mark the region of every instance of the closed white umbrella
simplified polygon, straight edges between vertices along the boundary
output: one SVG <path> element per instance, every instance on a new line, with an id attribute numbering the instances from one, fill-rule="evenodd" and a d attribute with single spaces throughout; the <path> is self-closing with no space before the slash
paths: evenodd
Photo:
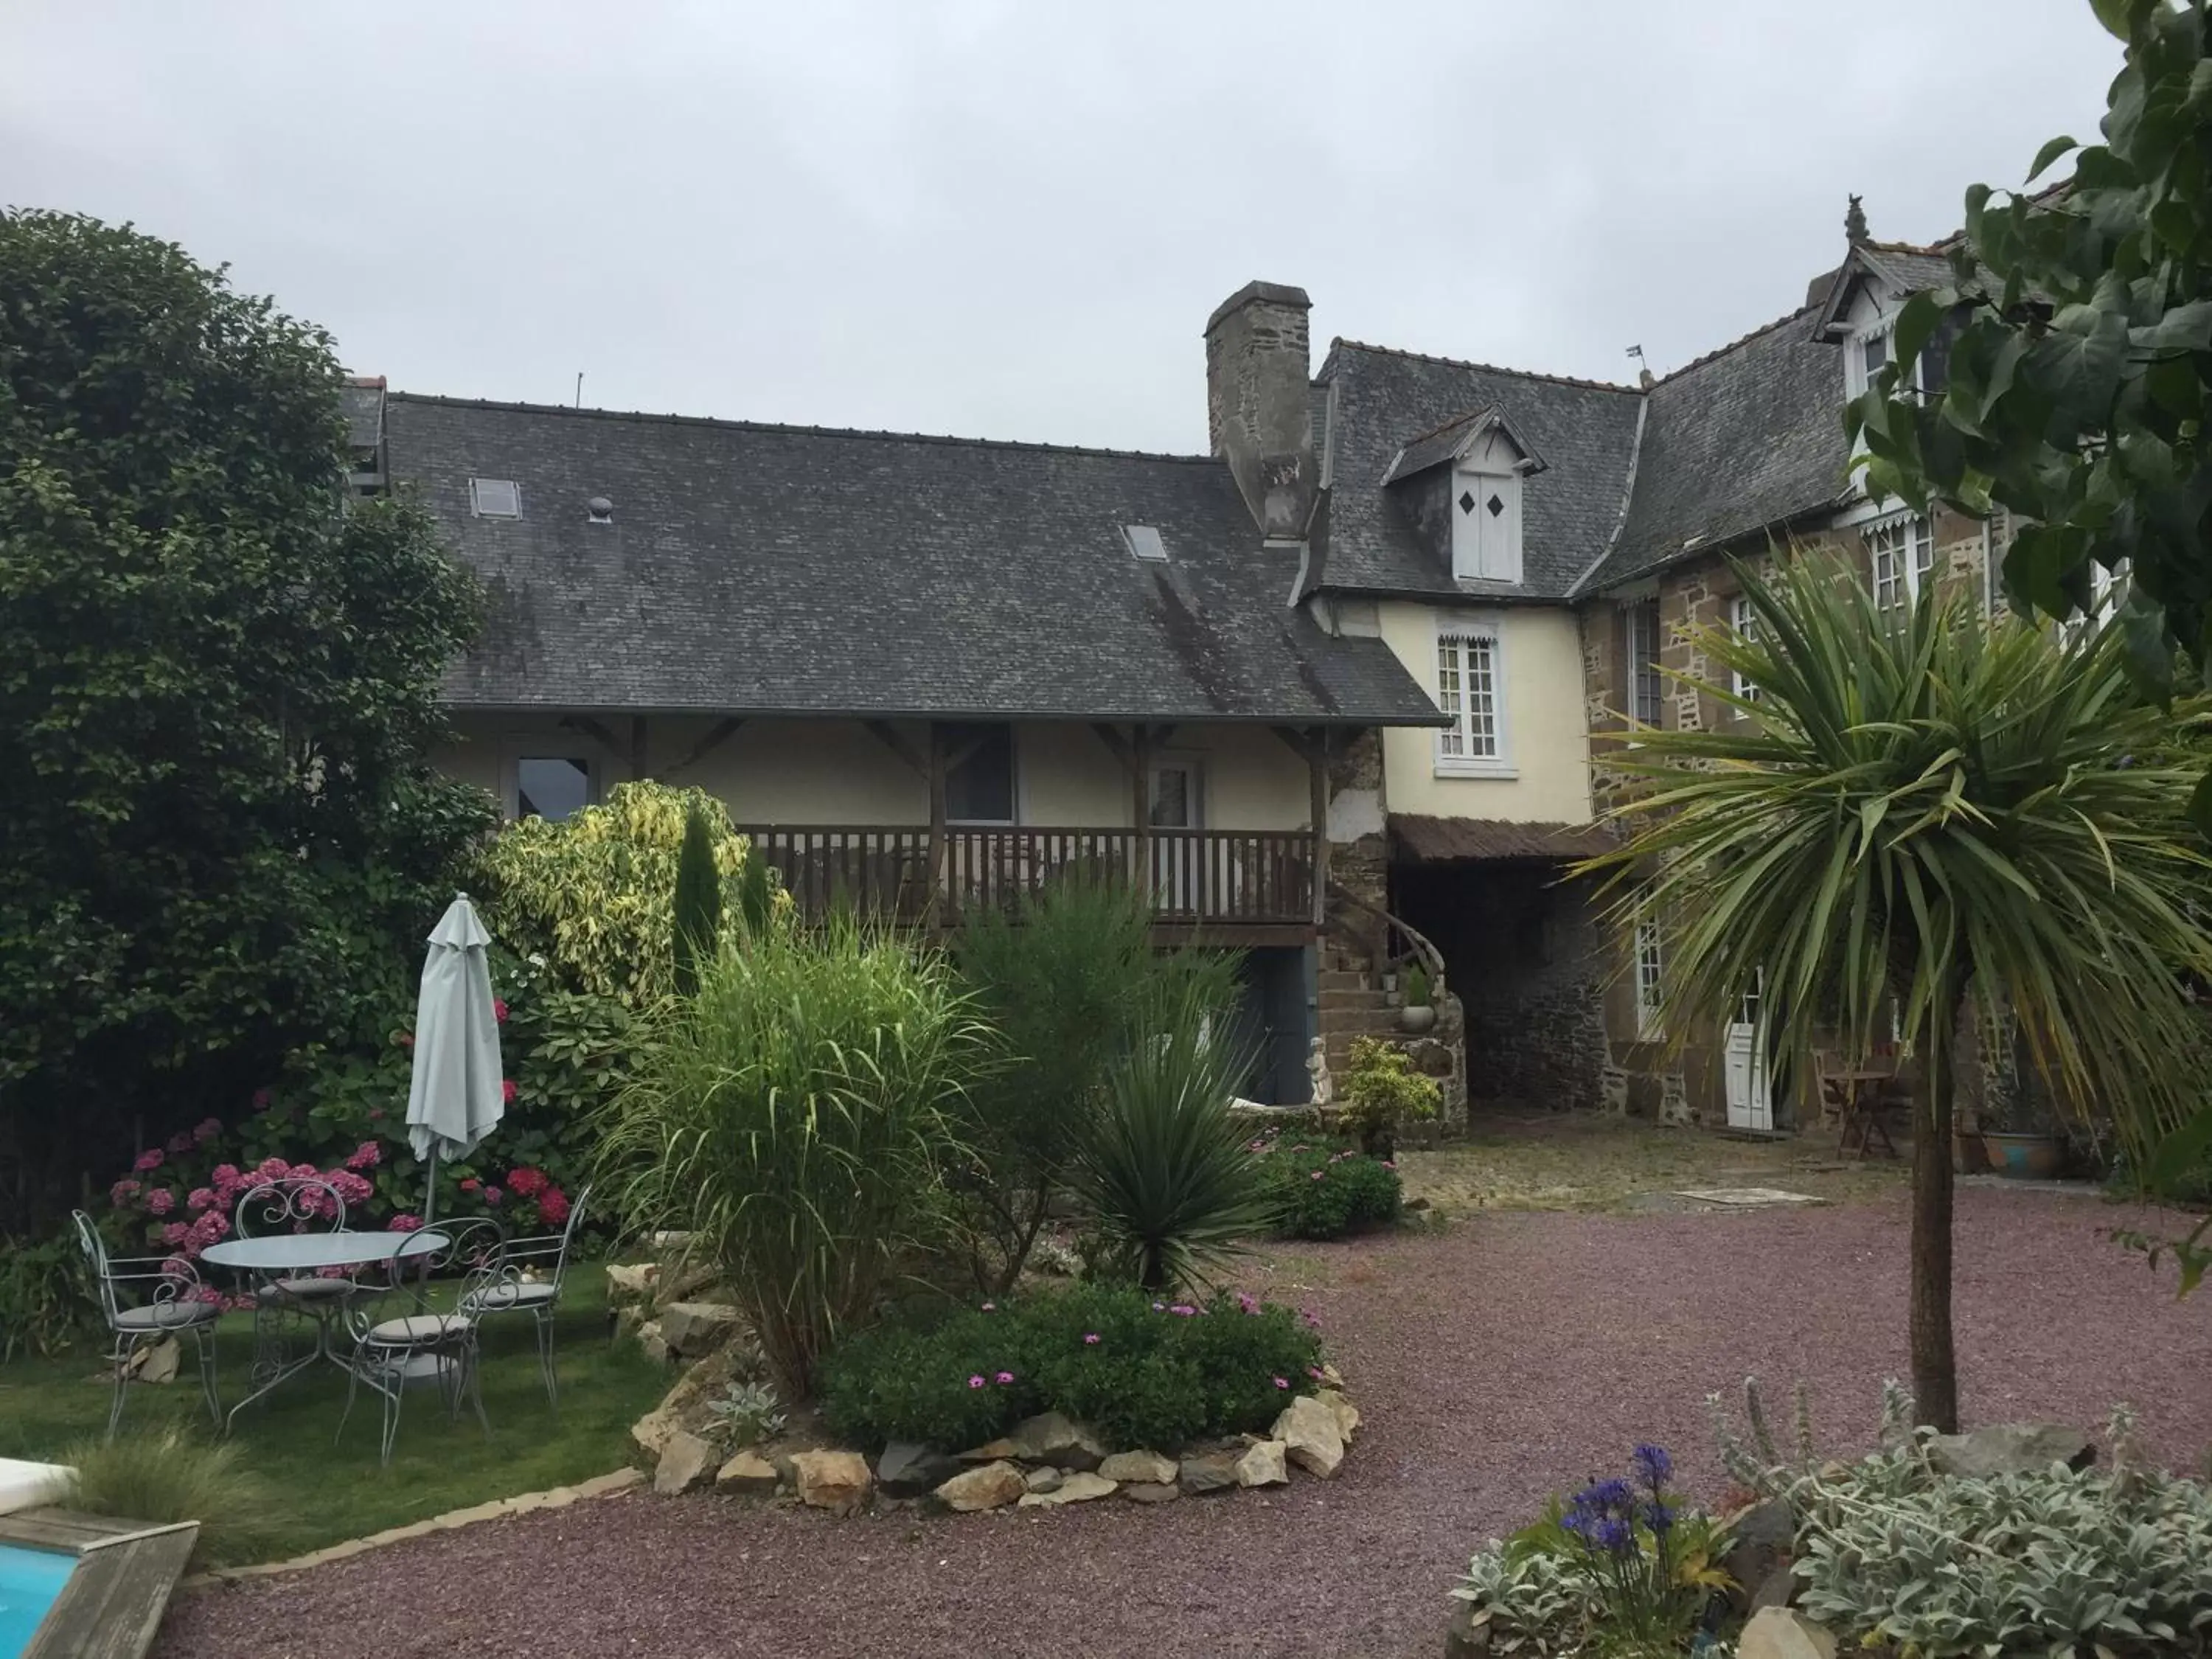
<path id="1" fill-rule="evenodd" d="M 487 951 L 491 939 L 465 894 L 455 897 L 431 935 L 420 987 L 406 1122 L 413 1152 L 429 1164 L 429 1188 L 423 1210 L 425 1222 L 434 1219 L 439 1161 L 465 1157 L 498 1125 L 503 1112 L 503 1070 Z"/>

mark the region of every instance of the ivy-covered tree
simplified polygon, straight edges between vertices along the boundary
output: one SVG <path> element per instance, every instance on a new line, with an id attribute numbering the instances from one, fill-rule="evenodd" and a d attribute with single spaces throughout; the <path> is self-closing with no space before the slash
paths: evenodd
<path id="1" fill-rule="evenodd" d="M 2097 17 L 2127 48 L 2096 145 L 2055 137 L 2033 158 L 2029 185 L 2070 153 L 2073 175 L 2062 187 L 2033 196 L 1977 185 L 1966 194 L 1966 238 L 1954 253 L 1954 283 L 1910 299 L 1899 317 L 1892 364 L 1847 410 L 1847 424 L 1868 452 L 1869 489 L 1924 506 L 1931 495 L 1977 516 L 2005 508 L 2020 525 L 2003 569 L 2007 592 L 2020 608 L 2062 617 L 2088 609 L 2115 574 L 2129 577 L 2119 614 L 2137 678 L 2158 690 L 2172 683 L 2177 647 L 2201 671 L 2212 658 L 2212 0 L 2090 0 Z M 1923 395 L 1899 376 L 1932 341 L 1946 363 L 1944 384 Z M 2200 822 L 2212 823 L 2212 783 L 2192 808 Z"/>
<path id="2" fill-rule="evenodd" d="M 106 1170 L 144 1139 L 242 1098 L 295 1042 L 351 1039 L 420 947 L 455 861 L 488 823 L 489 800 L 431 773 L 427 749 L 441 730 L 438 675 L 470 635 L 474 582 L 443 554 L 426 513 L 403 501 L 348 500 L 340 371 L 329 337 L 152 236 L 68 214 L 0 213 L 0 1212 L 33 1224 L 73 1193 L 77 1171 Z"/>

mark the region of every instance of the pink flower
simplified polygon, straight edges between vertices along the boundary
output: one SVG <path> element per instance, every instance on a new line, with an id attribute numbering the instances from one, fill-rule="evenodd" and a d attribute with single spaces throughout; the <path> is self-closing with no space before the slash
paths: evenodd
<path id="1" fill-rule="evenodd" d="M 264 1180 L 275 1180 L 285 1178 L 291 1173 L 291 1165 L 282 1156 L 272 1156 L 263 1160 L 255 1169 L 255 1175 Z"/>
<path id="2" fill-rule="evenodd" d="M 503 1201 L 503 1192 L 496 1186 L 487 1186 L 483 1188 L 482 1196 L 487 1205 L 496 1206 Z"/>
<path id="3" fill-rule="evenodd" d="M 367 1115 L 368 1120 L 373 1122 L 383 1121 L 386 1114 L 383 1108 L 371 1108 Z"/>
<path id="4" fill-rule="evenodd" d="M 141 1173 L 149 1172 L 161 1166 L 164 1161 L 164 1154 L 161 1149 L 156 1148 L 149 1150 L 138 1156 L 133 1165 L 135 1170 Z"/>
<path id="5" fill-rule="evenodd" d="M 215 1194 L 210 1188 L 201 1187 L 193 1189 L 188 1196 L 186 1202 L 188 1210 L 197 1212 L 208 1211 L 215 1204 Z"/>
<path id="6" fill-rule="evenodd" d="M 968 1380 L 968 1386 L 972 1389 L 979 1389 L 986 1386 L 986 1380 L 980 1373 L 970 1376 Z"/>
<path id="7" fill-rule="evenodd" d="M 570 1202 L 559 1188 L 549 1188 L 539 1198 L 539 1211 L 543 1221 L 549 1225 L 560 1226 L 566 1223 L 571 1210 Z"/>
<path id="8" fill-rule="evenodd" d="M 168 1214 L 175 1206 L 175 1194 L 168 1188 L 154 1188 L 148 1192 L 145 1198 L 145 1207 L 150 1214 L 160 1216 Z"/>
<path id="9" fill-rule="evenodd" d="M 1102 1340 L 1098 1333 L 1086 1333 L 1083 1339 L 1084 1342 L 1087 1346 L 1096 1346 Z"/>
<path id="10" fill-rule="evenodd" d="M 190 1131 L 181 1131 L 170 1137 L 167 1144 L 167 1152 L 172 1155 L 179 1155 L 191 1150 L 194 1143 Z"/>
<path id="11" fill-rule="evenodd" d="M 503 1023 L 508 1018 L 508 1006 L 504 1000 L 495 998 L 493 1006 L 495 1022 Z"/>
<path id="12" fill-rule="evenodd" d="M 502 1080 L 502 1103 L 511 1104 L 516 1097 L 517 1085 L 512 1079 Z"/>
<path id="13" fill-rule="evenodd" d="M 423 1226 L 421 1216 L 410 1213 L 400 1213 L 392 1217 L 389 1224 L 390 1231 L 404 1232 L 418 1230 Z"/>
<path id="14" fill-rule="evenodd" d="M 125 1177 L 116 1182 L 111 1188 L 111 1202 L 120 1208 L 141 1190 L 141 1183 L 134 1179 Z"/>
<path id="15" fill-rule="evenodd" d="M 217 1242 L 228 1235 L 231 1229 L 229 1218 L 219 1211 L 210 1211 L 202 1215 L 194 1224 L 194 1231 L 209 1243 Z"/>
<path id="16" fill-rule="evenodd" d="M 1308 1368 L 1308 1374 L 1310 1377 L 1317 1382 L 1327 1382 L 1326 1374 L 1319 1366 L 1312 1366 Z"/>
<path id="17" fill-rule="evenodd" d="M 216 1165 L 211 1173 L 211 1183 L 220 1192 L 226 1192 L 243 1184 L 245 1177 L 235 1165 L 228 1163 Z"/>
<path id="18" fill-rule="evenodd" d="M 1170 1314 L 1182 1317 L 1192 1317 L 1197 1316 L 1198 1310 L 1194 1306 L 1188 1304 L 1173 1304 L 1167 1310 Z"/>
<path id="19" fill-rule="evenodd" d="M 1008 1370 L 1001 1370 L 996 1373 L 995 1381 L 1001 1385 L 1012 1384 L 1015 1380 L 1014 1374 Z"/>
<path id="20" fill-rule="evenodd" d="M 321 1179 L 322 1172 L 312 1164 L 303 1162 L 291 1165 L 286 1173 L 295 1181 L 314 1181 Z"/>
<path id="21" fill-rule="evenodd" d="M 1287 1390 L 1291 1386 L 1287 1379 L 1280 1376 L 1277 1376 L 1273 1378 L 1273 1384 L 1278 1389 Z"/>
<path id="22" fill-rule="evenodd" d="M 370 1182 L 362 1176 L 347 1170 L 332 1171 L 327 1180 L 343 1202 L 356 1205 L 365 1202 L 373 1196 L 374 1189 Z"/>
<path id="23" fill-rule="evenodd" d="M 1317 1330 L 1321 1329 L 1321 1322 L 1316 1315 L 1310 1310 L 1302 1310 L 1301 1318 L 1304 1323 L 1310 1329 Z"/>
<path id="24" fill-rule="evenodd" d="M 460 1181 L 458 1187 L 460 1191 L 472 1194 L 479 1191 L 483 1186 L 481 1181 L 474 1177 L 468 1177 Z"/>
<path id="25" fill-rule="evenodd" d="M 1382 1167 L 1395 1171 L 1397 1166 L 1393 1159 L 1380 1160 Z"/>
<path id="26" fill-rule="evenodd" d="M 252 1104 L 257 1110 L 265 1110 L 270 1104 L 272 1098 L 272 1092 L 269 1088 L 264 1087 L 255 1091 L 252 1097 Z"/>
<path id="27" fill-rule="evenodd" d="M 380 1145 L 373 1139 L 363 1141 L 346 1160 L 347 1170 L 356 1170 L 374 1167 L 380 1164 L 381 1154 Z"/>
<path id="28" fill-rule="evenodd" d="M 526 1166 L 511 1170 L 506 1185 L 508 1191 L 524 1197 L 534 1196 L 548 1188 L 551 1183 L 543 1171 L 532 1167 Z"/>
<path id="29" fill-rule="evenodd" d="M 1249 1292 L 1239 1291 L 1237 1294 L 1237 1300 L 1242 1311 L 1249 1315 L 1257 1315 L 1261 1310 L 1261 1305 L 1258 1300 Z"/>
<path id="30" fill-rule="evenodd" d="M 221 1133 L 222 1126 L 219 1119 L 210 1116 L 204 1119 L 193 1128 L 192 1134 L 195 1142 L 203 1144 Z"/>
<path id="31" fill-rule="evenodd" d="M 173 1249 L 185 1245 L 190 1238 L 191 1230 L 186 1224 L 180 1222 L 172 1222 L 161 1228 L 160 1236 L 163 1243 Z"/>

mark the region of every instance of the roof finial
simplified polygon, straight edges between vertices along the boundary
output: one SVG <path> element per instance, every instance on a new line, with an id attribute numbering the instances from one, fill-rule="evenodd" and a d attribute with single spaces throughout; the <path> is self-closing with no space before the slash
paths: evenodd
<path id="1" fill-rule="evenodd" d="M 1861 196 L 1852 193 L 1848 199 L 1848 205 L 1844 225 L 1848 242 L 1854 246 L 1865 243 L 1869 239 L 1869 228 Z"/>

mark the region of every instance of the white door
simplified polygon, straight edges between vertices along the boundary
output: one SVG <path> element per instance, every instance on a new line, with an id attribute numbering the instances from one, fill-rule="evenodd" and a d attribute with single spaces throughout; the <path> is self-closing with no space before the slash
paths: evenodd
<path id="1" fill-rule="evenodd" d="M 1725 1028 L 1723 1048 L 1724 1083 L 1728 1122 L 1731 1127 L 1765 1131 L 1774 1128 L 1765 1048 L 1766 1031 L 1762 1014 L 1763 974 L 1757 975 L 1738 1008 L 1736 1019 Z"/>
<path id="2" fill-rule="evenodd" d="M 1197 757 L 1169 756 L 1153 761 L 1150 788 L 1149 824 L 1156 830 L 1197 830 L 1203 828 L 1203 778 L 1201 763 Z M 1201 908 L 1203 860 L 1197 836 L 1171 836 L 1153 840 L 1152 856 L 1156 903 L 1164 911 L 1196 913 Z"/>

